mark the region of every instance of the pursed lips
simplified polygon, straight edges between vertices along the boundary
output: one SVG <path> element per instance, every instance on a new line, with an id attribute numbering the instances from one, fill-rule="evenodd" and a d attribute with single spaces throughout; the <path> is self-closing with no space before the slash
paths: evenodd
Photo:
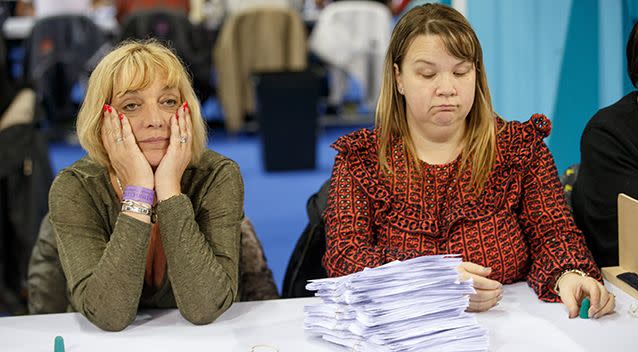
<path id="1" fill-rule="evenodd" d="M 440 105 L 436 105 L 432 107 L 435 109 L 441 111 L 450 111 L 455 110 L 457 106 L 452 104 L 442 104 Z"/>
<path id="2" fill-rule="evenodd" d="M 137 142 L 140 143 L 145 143 L 149 144 L 164 143 L 169 141 L 169 138 L 165 137 L 152 137 Z"/>

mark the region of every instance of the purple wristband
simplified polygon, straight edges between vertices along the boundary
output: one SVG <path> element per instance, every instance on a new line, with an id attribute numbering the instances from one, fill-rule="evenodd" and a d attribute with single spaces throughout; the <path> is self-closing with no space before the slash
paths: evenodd
<path id="1" fill-rule="evenodd" d="M 126 186 L 124 190 L 123 196 L 123 200 L 130 200 L 139 202 L 146 203 L 152 206 L 154 204 L 154 200 L 155 194 L 153 190 L 146 188 L 138 186 Z"/>

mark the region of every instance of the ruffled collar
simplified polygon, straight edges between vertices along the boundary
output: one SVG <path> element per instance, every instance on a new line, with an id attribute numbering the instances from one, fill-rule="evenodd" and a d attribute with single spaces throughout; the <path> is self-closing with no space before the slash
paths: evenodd
<path id="1" fill-rule="evenodd" d="M 445 165 L 434 165 L 422 164 L 427 170 L 423 170 L 419 173 L 408 160 L 402 139 L 398 137 L 392 141 L 388 155 L 388 161 L 393 171 L 391 175 L 385 175 L 381 172 L 378 157 L 378 142 L 376 130 L 363 129 L 342 137 L 332 146 L 345 156 L 354 180 L 374 203 L 374 224 L 379 227 L 388 225 L 395 226 L 407 232 L 421 232 L 440 239 L 446 239 L 451 227 L 460 220 L 476 221 L 491 215 L 504 207 L 504 203 L 516 204 L 520 191 L 508 192 L 524 173 L 543 138 L 548 135 L 551 125 L 545 115 L 533 115 L 528 122 L 507 122 L 497 117 L 497 160 L 482 193 L 478 195 L 473 192 L 462 191 L 469 187 L 471 175 L 469 170 L 464 170 L 454 188 L 449 190 L 446 207 L 440 209 L 438 216 L 426 209 L 426 204 L 416 196 L 421 194 L 421 188 L 427 186 L 425 176 L 428 171 L 445 168 L 449 172 L 457 173 L 459 160 Z"/>

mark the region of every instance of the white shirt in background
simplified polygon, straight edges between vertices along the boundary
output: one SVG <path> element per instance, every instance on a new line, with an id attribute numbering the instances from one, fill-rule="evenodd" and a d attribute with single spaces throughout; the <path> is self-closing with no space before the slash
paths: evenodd
<path id="1" fill-rule="evenodd" d="M 64 14 L 83 14 L 88 15 L 91 10 L 92 0 L 32 0 L 35 17 L 43 17 Z"/>

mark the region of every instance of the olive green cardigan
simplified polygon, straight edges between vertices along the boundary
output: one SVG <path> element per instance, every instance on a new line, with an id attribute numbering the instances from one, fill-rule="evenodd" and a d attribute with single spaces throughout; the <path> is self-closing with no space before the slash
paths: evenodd
<path id="1" fill-rule="evenodd" d="M 181 183 L 182 194 L 160 202 L 156 207 L 160 234 L 167 260 L 167 274 L 162 285 L 156 290 L 151 290 L 143 284 L 151 225 L 120 213 L 120 202 L 110 182 L 107 170 L 86 156 L 61 172 L 54 181 L 49 196 L 50 219 L 55 231 L 61 264 L 67 281 L 70 301 L 73 309 L 80 312 L 101 329 L 116 331 L 122 330 L 134 320 L 139 307 L 158 308 L 177 308 L 186 319 L 195 324 L 206 324 L 214 320 L 230 306 L 237 296 L 240 237 L 240 223 L 243 216 L 243 183 L 237 164 L 208 149 L 197 164 L 191 165 L 185 170 Z"/>

